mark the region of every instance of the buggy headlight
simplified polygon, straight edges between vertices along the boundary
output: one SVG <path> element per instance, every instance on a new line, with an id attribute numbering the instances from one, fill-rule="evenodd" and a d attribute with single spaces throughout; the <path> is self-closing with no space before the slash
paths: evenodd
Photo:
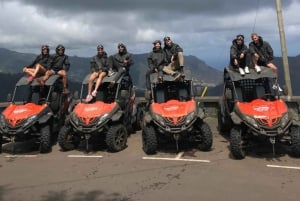
<path id="1" fill-rule="evenodd" d="M 284 127 L 289 121 L 289 117 L 288 113 L 286 113 L 282 116 L 281 121 L 281 127 Z"/>
<path id="2" fill-rule="evenodd" d="M 30 117 L 29 117 L 24 124 L 24 128 L 25 127 L 31 123 L 36 120 L 37 116 L 38 115 L 34 115 Z"/>
<path id="3" fill-rule="evenodd" d="M 161 115 L 155 114 L 154 117 L 155 120 L 164 126 L 165 126 L 165 122 L 163 118 L 164 117 L 159 116 Z"/>
<path id="4" fill-rule="evenodd" d="M 255 119 L 249 116 L 245 116 L 245 120 L 250 124 L 256 128 L 258 128 L 259 127 Z"/>
<path id="5" fill-rule="evenodd" d="M 80 124 L 79 123 L 79 120 L 75 113 L 71 113 L 70 117 L 72 118 L 70 118 L 72 122 L 76 125 Z"/>
<path id="6" fill-rule="evenodd" d="M 103 115 L 99 118 L 99 119 L 97 123 L 97 125 L 101 124 L 103 122 L 107 119 L 108 115 L 108 113 L 107 113 Z"/>
<path id="7" fill-rule="evenodd" d="M 195 112 L 192 112 L 187 115 L 185 123 L 188 124 L 193 120 L 195 116 Z"/>

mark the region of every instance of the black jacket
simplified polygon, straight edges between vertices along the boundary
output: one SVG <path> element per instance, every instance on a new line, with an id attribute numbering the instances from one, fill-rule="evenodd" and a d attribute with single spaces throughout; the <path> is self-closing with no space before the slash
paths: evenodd
<path id="1" fill-rule="evenodd" d="M 232 41 L 232 45 L 230 49 L 230 62 L 232 66 L 235 58 L 236 59 L 240 62 L 244 63 L 245 63 L 247 52 L 248 54 L 248 49 L 246 45 L 243 43 L 240 45 L 237 44 L 236 39 Z M 243 59 L 243 61 L 240 61 L 240 55 L 243 53 L 245 55 Z"/>
<path id="2" fill-rule="evenodd" d="M 163 48 L 166 54 L 166 57 L 169 64 L 171 61 L 171 57 L 174 56 L 174 60 L 176 60 L 178 56 L 178 52 L 183 52 L 183 49 L 177 44 L 172 42 L 171 45 L 172 46 L 169 46 L 165 45 L 164 48 Z"/>
<path id="3" fill-rule="evenodd" d="M 265 41 L 263 41 L 262 37 L 259 36 L 259 42 L 256 46 L 256 44 L 252 42 L 249 43 L 249 50 L 251 54 L 257 53 L 259 56 L 259 61 L 264 62 L 268 62 L 273 60 L 274 59 L 273 50 L 269 43 Z"/>
<path id="4" fill-rule="evenodd" d="M 36 58 L 28 67 L 34 68 L 37 63 L 38 65 L 38 63 L 47 69 L 48 69 L 50 65 L 51 59 L 49 54 L 44 55 L 42 54 L 41 54 L 36 57 Z"/>
<path id="5" fill-rule="evenodd" d="M 56 71 L 58 71 L 63 70 L 68 71 L 70 67 L 70 63 L 67 55 L 63 55 L 53 54 L 55 55 L 51 55 L 51 62 L 49 70 L 50 69 Z"/>
<path id="6" fill-rule="evenodd" d="M 111 62 L 110 66 L 116 71 L 118 71 L 120 67 L 121 68 L 125 68 L 128 72 L 130 67 L 133 63 L 132 55 L 129 53 L 128 53 L 126 48 L 125 47 L 123 53 L 119 52 L 110 57 L 111 58 L 110 62 Z M 126 63 L 124 63 L 125 58 L 127 60 L 129 61 Z"/>
<path id="7" fill-rule="evenodd" d="M 106 52 L 103 52 L 103 55 L 98 55 L 98 54 L 93 57 L 92 58 L 90 62 L 91 72 L 98 72 L 99 70 L 106 71 L 107 73 L 109 66 L 109 64 L 107 54 Z"/>
<path id="8" fill-rule="evenodd" d="M 154 70 L 154 68 L 159 68 L 159 69 L 166 65 L 167 63 L 166 55 L 162 48 L 158 50 L 154 47 L 152 52 L 149 53 L 147 58 L 148 64 L 149 69 Z"/>

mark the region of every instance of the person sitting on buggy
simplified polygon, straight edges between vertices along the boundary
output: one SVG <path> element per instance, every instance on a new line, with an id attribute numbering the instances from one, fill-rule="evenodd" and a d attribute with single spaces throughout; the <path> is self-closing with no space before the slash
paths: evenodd
<path id="1" fill-rule="evenodd" d="M 244 35 L 240 34 L 235 37 L 237 38 L 233 40 L 230 49 L 230 62 L 231 68 L 232 66 L 234 70 L 238 70 L 239 71 L 241 75 L 245 75 L 245 73 L 250 73 L 249 68 L 246 64 L 247 64 L 248 60 L 247 58 L 248 48 L 244 43 Z"/>
<path id="2" fill-rule="evenodd" d="M 107 54 L 104 50 L 104 46 L 100 44 L 100 45 L 97 46 L 97 55 L 93 56 L 90 63 L 91 65 L 91 73 L 89 78 L 88 87 L 88 94 L 85 100 L 86 102 L 90 102 L 93 98 L 94 97 L 96 97 L 98 89 L 101 84 L 101 83 L 105 76 L 107 76 L 109 65 Z M 92 91 L 95 79 L 97 79 L 93 92 Z"/>
<path id="3" fill-rule="evenodd" d="M 163 49 L 166 55 L 167 61 L 167 65 L 163 67 L 163 72 L 174 77 L 175 80 L 177 80 L 183 77 L 184 77 L 183 69 L 184 67 L 184 62 L 183 49 L 177 44 L 173 42 L 169 36 L 165 36 L 167 37 L 164 37 L 164 47 Z"/>
<path id="4" fill-rule="evenodd" d="M 128 72 L 129 72 L 131 64 L 132 65 L 133 65 L 133 61 L 132 56 L 127 50 L 126 46 L 122 43 L 119 43 L 117 47 L 118 47 L 118 53 L 115 54 L 110 57 L 109 62 L 110 62 L 109 66 L 111 66 L 112 70 L 117 72 L 115 75 L 114 80 L 110 83 L 110 87 L 113 87 L 116 81 L 124 74 Z"/>
<path id="5" fill-rule="evenodd" d="M 162 82 L 163 76 L 163 72 L 162 70 L 163 68 L 167 63 L 166 55 L 161 46 L 161 41 L 159 40 L 155 40 L 153 43 L 154 46 L 152 50 L 148 55 L 147 60 L 149 69 L 146 74 L 146 86 L 147 90 L 150 90 L 151 86 L 150 81 L 150 75 L 153 73 L 158 73 L 158 82 Z"/>
<path id="6" fill-rule="evenodd" d="M 42 45 L 41 50 L 41 54 L 39 54 L 36 58 L 30 65 L 26 66 L 23 68 L 23 72 L 29 75 L 28 79 L 27 77 L 28 82 L 32 82 L 35 78 L 36 76 L 40 76 L 45 74 L 45 73 L 49 67 L 50 63 L 50 58 L 49 51 L 50 53 L 49 46 L 47 45 Z"/>
<path id="7" fill-rule="evenodd" d="M 68 94 L 69 92 L 68 88 L 67 87 L 67 71 L 68 71 L 70 67 L 70 63 L 68 57 L 65 53 L 65 48 L 63 45 L 59 44 L 56 48 L 56 54 L 52 55 L 51 56 L 51 60 L 50 65 L 45 74 L 45 76 L 37 80 L 40 84 L 41 85 L 43 86 L 50 76 L 57 74 L 62 77 L 63 87 L 63 91 L 61 91 L 65 94 Z"/>

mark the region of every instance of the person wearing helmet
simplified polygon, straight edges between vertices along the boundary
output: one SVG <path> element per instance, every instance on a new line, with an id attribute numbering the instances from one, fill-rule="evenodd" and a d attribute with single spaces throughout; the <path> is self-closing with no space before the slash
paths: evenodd
<path id="1" fill-rule="evenodd" d="M 65 47 L 62 45 L 58 45 L 56 48 L 56 54 L 52 55 L 51 56 L 51 60 L 50 65 L 46 72 L 44 77 L 40 79 L 36 80 L 42 85 L 44 85 L 45 81 L 52 75 L 57 74 L 61 76 L 62 77 L 63 87 L 63 93 L 69 93 L 69 91 L 67 88 L 67 71 L 69 70 L 70 66 L 69 60 L 67 55 L 65 53 Z"/>
<path id="2" fill-rule="evenodd" d="M 146 86 L 147 90 L 151 90 L 151 86 L 150 77 L 151 73 L 158 73 L 158 82 L 161 82 L 163 78 L 163 74 L 162 70 L 163 68 L 167 63 L 166 55 L 161 46 L 161 41 L 159 40 L 155 40 L 153 43 L 154 47 L 153 47 L 151 52 L 148 55 L 147 60 L 149 69 L 146 74 Z"/>
<path id="3" fill-rule="evenodd" d="M 117 72 L 113 81 L 111 82 L 110 87 L 112 87 L 117 80 L 121 77 L 121 75 L 127 72 L 129 72 L 130 66 L 134 64 L 133 63 L 132 57 L 130 53 L 129 54 L 126 47 L 123 43 L 119 43 L 117 47 L 118 47 L 118 53 L 115 54 L 110 57 L 110 65 L 113 71 Z"/>
<path id="4" fill-rule="evenodd" d="M 29 75 L 28 79 L 27 77 L 28 82 L 32 82 L 35 78 L 37 76 L 39 76 L 44 75 L 47 69 L 48 68 L 49 68 L 50 63 L 49 46 L 47 45 L 42 45 L 41 50 L 41 54 L 39 54 L 36 58 L 30 65 L 26 66 L 23 68 L 23 72 Z"/>
<path id="5" fill-rule="evenodd" d="M 247 57 L 248 49 L 247 45 L 244 44 L 244 35 L 240 34 L 236 36 L 236 37 L 232 42 L 232 44 L 230 48 L 230 65 L 235 69 L 239 71 L 241 75 L 245 75 L 245 73 L 250 73 L 249 68 L 246 64 L 247 63 L 246 61 Z"/>
<path id="6" fill-rule="evenodd" d="M 183 49 L 177 44 L 173 42 L 169 36 L 165 36 L 167 37 L 164 37 L 164 46 L 163 50 L 165 51 L 167 60 L 168 62 L 166 66 L 164 66 L 163 71 L 165 73 L 173 76 L 175 80 L 177 80 L 182 77 L 184 77 L 183 70 L 184 64 Z"/>
<path id="7" fill-rule="evenodd" d="M 98 89 L 104 77 L 107 75 L 108 71 L 109 64 L 107 54 L 104 50 L 104 46 L 100 44 L 100 45 L 97 46 L 97 55 L 93 56 L 90 63 L 91 67 L 91 73 L 89 78 L 88 89 L 88 94 L 85 100 L 86 102 L 90 102 L 93 98 L 94 97 L 96 97 Z M 97 80 L 93 91 L 92 93 L 92 89 L 94 82 L 95 78 L 96 79 L 97 77 Z"/>

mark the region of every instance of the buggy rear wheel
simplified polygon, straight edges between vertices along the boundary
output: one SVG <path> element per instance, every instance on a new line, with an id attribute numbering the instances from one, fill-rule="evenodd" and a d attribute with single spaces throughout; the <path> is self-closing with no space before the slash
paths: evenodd
<path id="1" fill-rule="evenodd" d="M 127 140 L 128 135 L 127 130 L 125 126 L 121 124 L 116 124 L 118 125 L 111 125 L 106 135 L 106 142 L 109 151 L 116 152 L 120 151 L 126 148 Z"/>
<path id="2" fill-rule="evenodd" d="M 143 149 L 145 153 L 150 155 L 151 154 L 155 154 L 157 149 L 158 144 L 157 142 L 157 138 L 155 130 L 152 125 L 147 125 L 142 129 L 142 133 Z"/>
<path id="3" fill-rule="evenodd" d="M 48 125 L 43 125 L 41 128 L 40 145 L 40 153 L 47 153 L 51 151 L 52 146 L 51 137 L 50 126 Z"/>
<path id="4" fill-rule="evenodd" d="M 291 139 L 291 155 L 296 157 L 300 157 L 300 127 L 293 126 L 291 129 L 290 133 Z"/>
<path id="5" fill-rule="evenodd" d="M 70 126 L 66 126 L 66 125 L 61 128 L 61 129 L 58 136 L 58 143 L 62 150 L 63 151 L 73 150 L 73 149 L 77 148 L 80 142 L 80 138 L 73 132 L 72 131 Z"/>
<path id="6" fill-rule="evenodd" d="M 245 158 L 245 151 L 243 145 L 242 135 L 242 131 L 240 127 L 238 126 L 234 126 L 230 131 L 230 147 L 231 153 L 235 159 L 241 159 Z"/>
<path id="7" fill-rule="evenodd" d="M 198 149 L 202 151 L 209 151 L 211 149 L 213 141 L 212 133 L 210 128 L 208 124 L 205 122 L 203 121 L 198 124 L 198 128 L 200 132 L 196 138 L 197 141 L 199 141 L 198 145 Z"/>

